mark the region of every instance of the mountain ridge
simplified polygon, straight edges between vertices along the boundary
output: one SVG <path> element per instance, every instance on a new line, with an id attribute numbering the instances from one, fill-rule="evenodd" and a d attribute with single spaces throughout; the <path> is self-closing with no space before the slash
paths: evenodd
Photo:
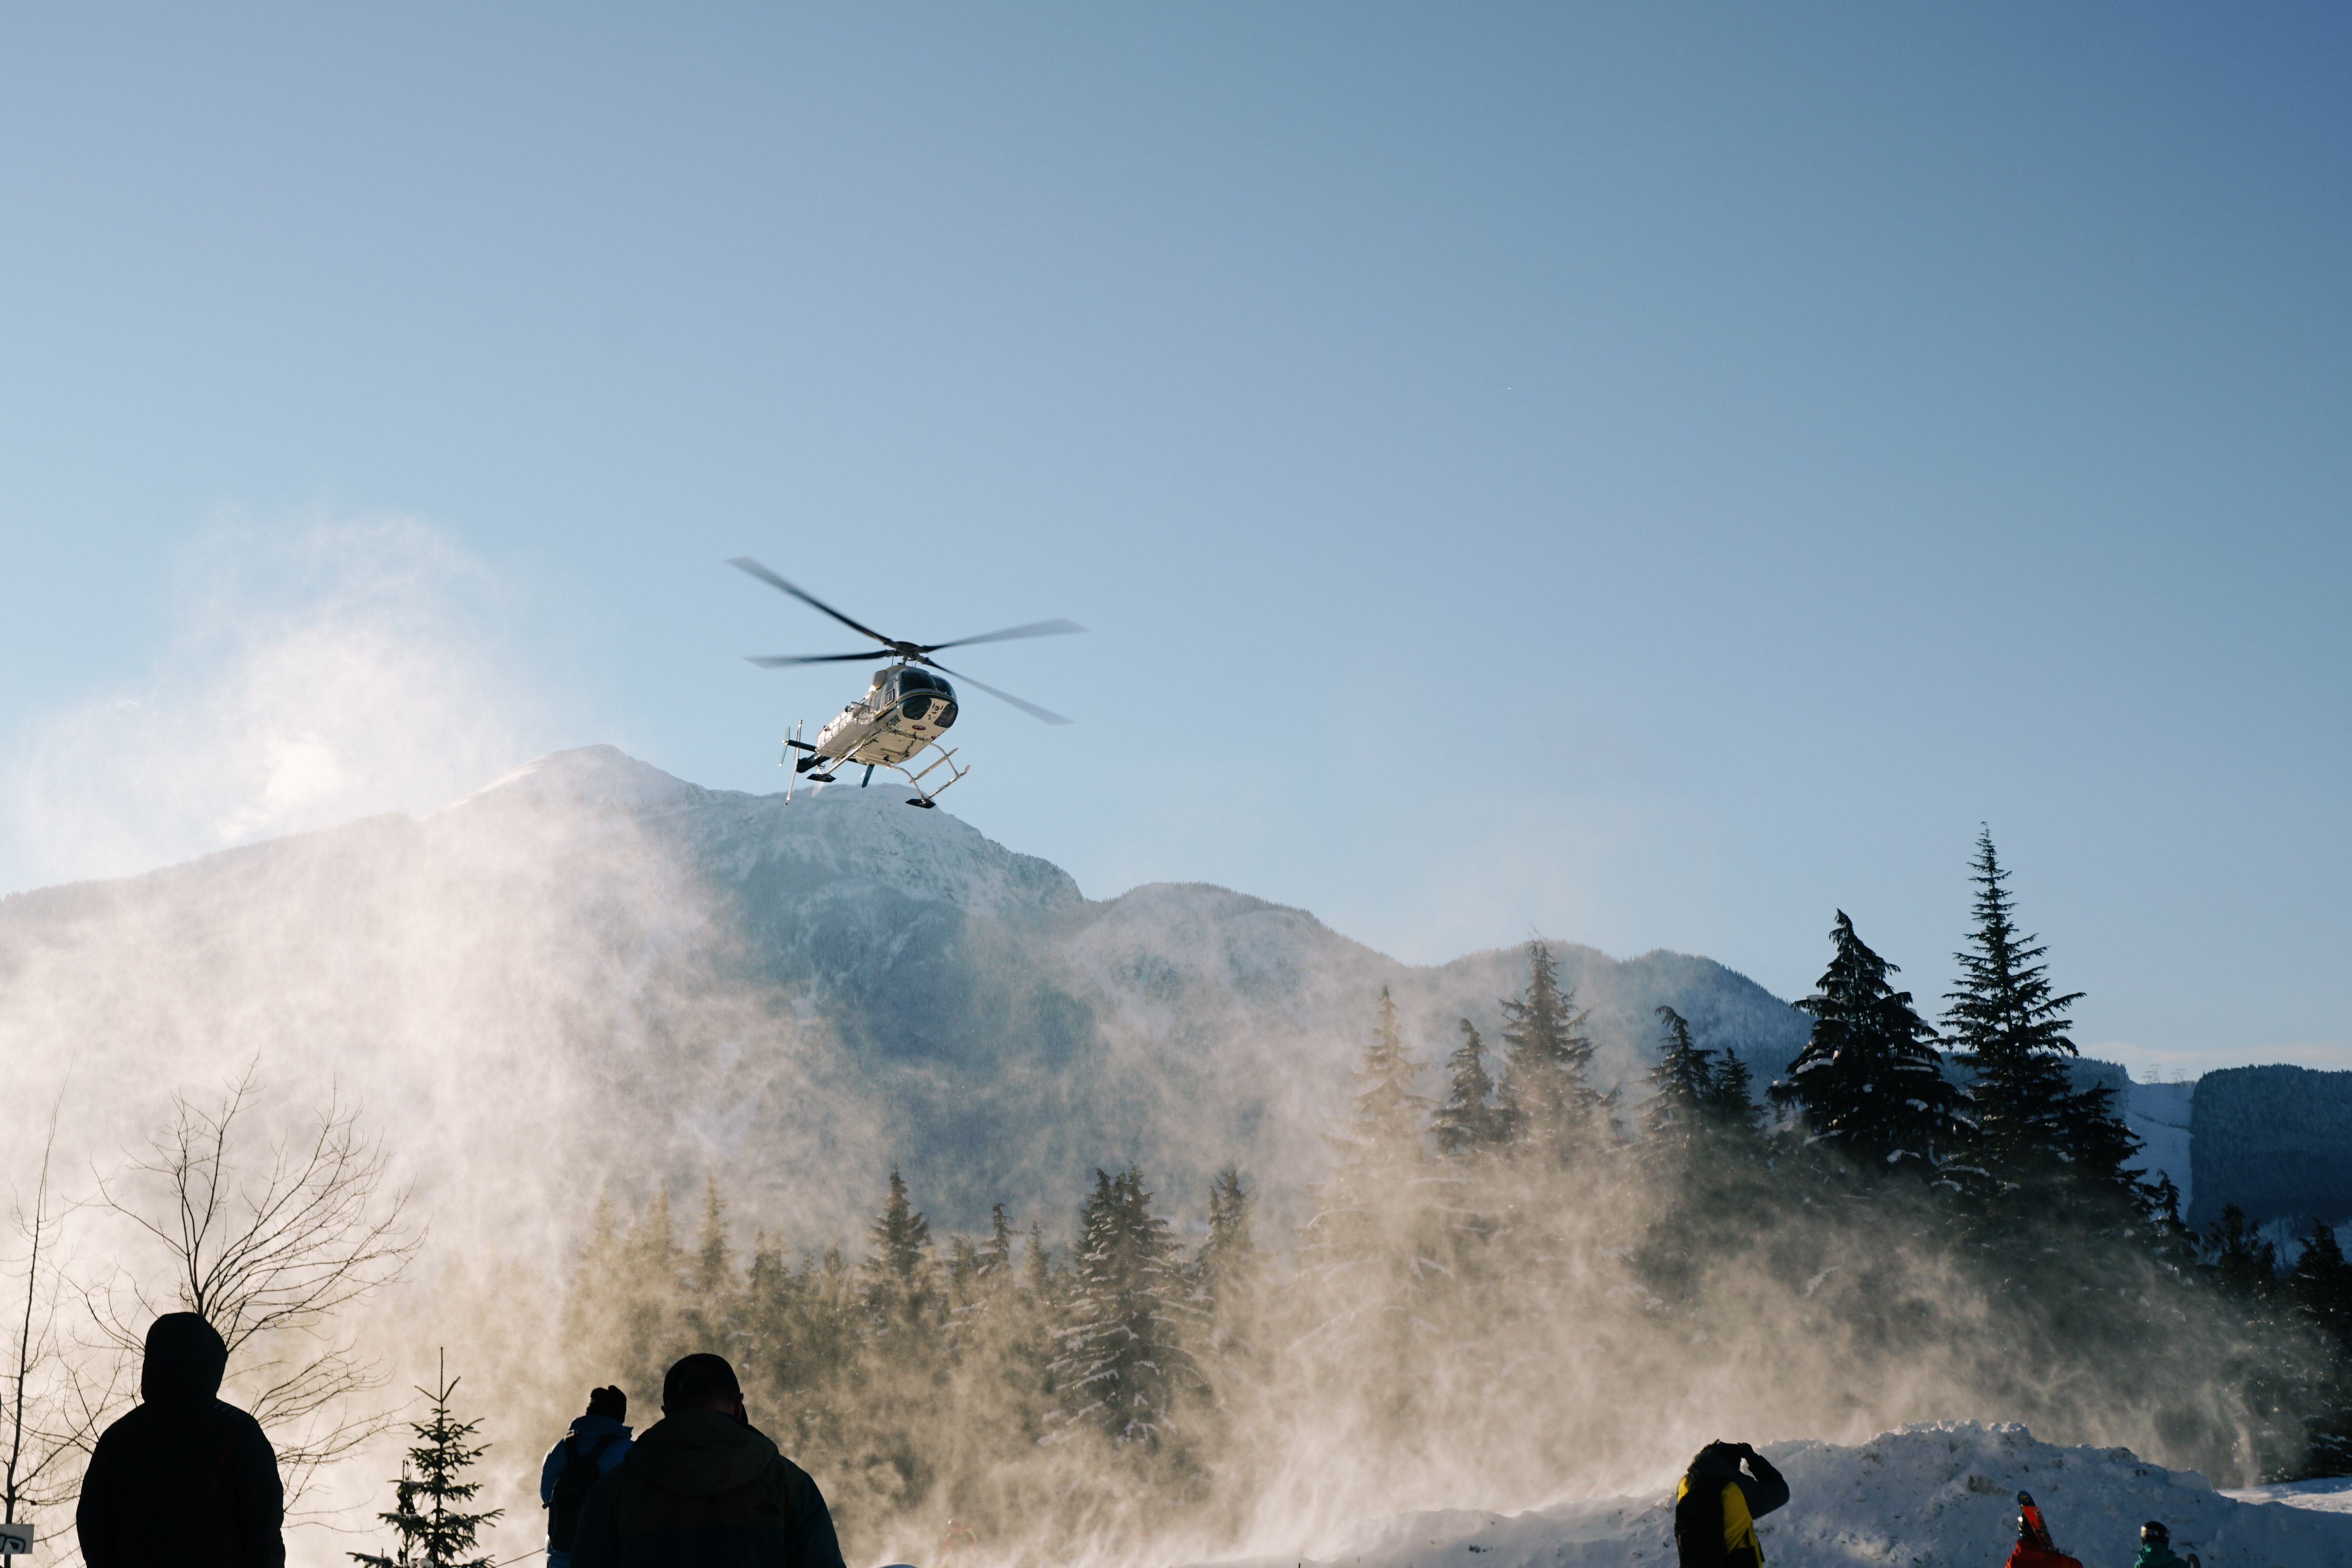
<path id="1" fill-rule="evenodd" d="M 1319 1166 L 1319 1131 L 1340 1110 L 1380 986 L 1390 985 L 1433 1075 L 1465 1016 L 1494 1039 L 1501 1001 L 1524 986 L 1524 952 L 1504 949 L 1409 966 L 1332 930 L 1310 912 L 1203 882 L 1151 882 L 1092 900 L 1063 869 L 996 843 L 948 811 L 907 811 L 904 789 L 835 785 L 783 797 L 704 789 L 606 746 L 550 753 L 422 817 L 390 815 L 236 848 L 125 879 L 31 890 L 0 900 L 0 1052 L 53 1060 L 70 1039 L 92 1069 L 142 1087 L 143 1103 L 115 1120 L 152 1119 L 163 1085 L 217 1082 L 251 1059 L 289 1090 L 344 1082 L 417 1136 L 429 1184 L 481 1176 L 471 1145 L 564 1147 L 593 1124 L 617 1170 L 497 1171 L 519 1205 L 586 1208 L 606 1180 L 625 1202 L 718 1172 L 748 1198 L 803 1193 L 812 1168 L 838 1176 L 805 1214 L 804 1240 L 848 1233 L 896 1162 L 942 1225 L 973 1226 L 998 1199 L 1054 1226 L 1096 1165 L 1140 1163 L 1181 1213 L 1193 1208 L 1217 1164 L 1239 1163 L 1268 1194 L 1270 1218 L 1295 1214 Z M 1756 1053 L 1765 1078 L 1802 1037 L 1802 1016 L 1712 960 L 1659 952 L 1625 962 L 1563 942 L 1562 973 L 1590 1006 L 1602 1077 L 1633 1083 L 1647 1067 L 1652 1005 L 1670 1000 L 1712 1041 Z"/>

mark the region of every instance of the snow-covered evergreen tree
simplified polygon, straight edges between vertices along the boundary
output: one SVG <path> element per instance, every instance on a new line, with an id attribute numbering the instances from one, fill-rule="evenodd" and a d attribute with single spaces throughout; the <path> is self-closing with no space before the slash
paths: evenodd
<path id="1" fill-rule="evenodd" d="M 1968 1136 L 1964 1095 L 1944 1075 L 1935 1031 L 1916 1011 L 1910 993 L 1895 990 L 1887 978 L 1899 971 L 1864 942 L 1842 909 L 1831 932 L 1834 952 L 1813 993 L 1794 1005 L 1815 1019 L 1808 1042 L 1772 1094 L 1777 1102 L 1801 1110 L 1810 1142 L 1835 1149 L 1869 1172 L 1936 1177 Z"/>
<path id="2" fill-rule="evenodd" d="M 1050 1370 L 1065 1402 L 1066 1427 L 1090 1425 L 1117 1443 L 1159 1451 L 1176 1436 L 1178 1403 L 1207 1388 L 1188 1343 L 1202 1327 L 1202 1316 L 1166 1221 L 1152 1213 L 1153 1197 L 1139 1169 L 1131 1165 L 1115 1176 L 1097 1169 L 1096 1186 L 1085 1207 L 1064 1321 Z"/>
<path id="3" fill-rule="evenodd" d="M 418 1441 L 407 1450 L 401 1478 L 395 1482 L 395 1510 L 376 1516 L 394 1530 L 398 1543 L 389 1556 L 352 1552 L 346 1555 L 373 1568 L 493 1568 L 488 1555 L 475 1555 L 480 1527 L 499 1518 L 504 1510 L 466 1511 L 480 1489 L 480 1483 L 461 1479 L 462 1474 L 486 1453 L 488 1446 L 468 1443 L 480 1423 L 456 1421 L 449 1405 L 457 1380 L 446 1376 L 445 1353 L 436 1387 L 417 1390 L 432 1403 L 428 1418 L 410 1425 Z"/>

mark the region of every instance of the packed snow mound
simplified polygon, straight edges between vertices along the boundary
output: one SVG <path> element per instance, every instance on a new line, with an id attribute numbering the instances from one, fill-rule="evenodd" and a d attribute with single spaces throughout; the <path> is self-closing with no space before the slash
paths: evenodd
<path id="1" fill-rule="evenodd" d="M 1791 1502 L 1758 1524 L 1765 1561 L 1775 1568 L 1847 1568 L 1864 1563 L 1918 1568 L 1999 1568 L 2014 1542 L 2017 1492 L 2032 1492 L 2061 1549 L 2091 1568 L 2124 1568 L 2137 1553 L 2138 1526 L 2151 1518 L 2168 1523 L 2176 1552 L 2196 1552 L 2206 1568 L 2331 1568 L 2352 1562 L 2352 1516 L 2222 1494 L 2194 1471 L 2169 1471 L 2121 1448 L 2063 1447 L 2035 1440 L 2023 1426 L 1961 1422 L 1905 1426 L 1853 1447 L 1803 1441 L 1759 1446 L 1790 1483 Z M 1675 1563 L 1670 1485 L 1653 1496 L 1570 1501 L 1512 1516 L 1450 1511 L 1396 1516 L 1370 1525 L 1322 1561 L 1352 1568 L 1572 1568 Z"/>

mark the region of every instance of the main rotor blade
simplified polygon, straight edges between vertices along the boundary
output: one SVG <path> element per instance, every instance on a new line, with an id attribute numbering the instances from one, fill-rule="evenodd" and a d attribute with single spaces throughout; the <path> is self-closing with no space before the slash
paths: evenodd
<path id="1" fill-rule="evenodd" d="M 761 668 L 772 668 L 803 665 L 849 661 L 870 662 L 892 657 L 888 649 L 828 656 L 744 656 L 747 661 Z"/>
<path id="2" fill-rule="evenodd" d="M 1045 722 L 1055 725 L 1069 725 L 1072 721 L 969 677 L 951 670 L 927 657 L 921 662 L 1013 705 Z"/>
<path id="3" fill-rule="evenodd" d="M 809 605 L 848 626 L 895 648 L 897 642 L 857 622 L 784 579 L 755 560 L 748 557 L 729 558 L 727 563 Z"/>
<path id="4" fill-rule="evenodd" d="M 1022 626 L 934 645 L 924 645 L 925 653 L 962 646 L 1046 636 L 1083 633 L 1087 629 L 1067 619 L 1057 619 Z"/>

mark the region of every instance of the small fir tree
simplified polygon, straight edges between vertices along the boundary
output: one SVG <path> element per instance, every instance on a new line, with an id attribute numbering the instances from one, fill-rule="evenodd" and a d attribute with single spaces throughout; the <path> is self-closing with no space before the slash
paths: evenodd
<path id="1" fill-rule="evenodd" d="M 1330 1178 L 1318 1189 L 1320 1211 L 1308 1228 L 1327 1245 L 1343 1235 L 1354 1237 L 1370 1222 L 1370 1213 L 1423 1163 L 1423 1129 L 1431 1102 L 1412 1089 L 1423 1065 L 1404 1047 L 1398 1016 L 1388 988 L 1383 986 L 1377 998 L 1374 1027 L 1354 1076 L 1357 1087 L 1348 1121 L 1326 1136 L 1336 1151 Z"/>
<path id="2" fill-rule="evenodd" d="M 920 1329 L 934 1304 L 930 1233 L 925 1215 L 912 1208 L 908 1188 L 898 1168 L 890 1170 L 884 1209 L 867 1231 L 872 1249 L 861 1268 L 868 1310 L 878 1329 L 886 1334 Z"/>
<path id="3" fill-rule="evenodd" d="M 2270 1304 L 2279 1287 L 2279 1272 L 2276 1247 L 2260 1234 L 2260 1226 L 2233 1204 L 2225 1205 L 2221 1217 L 2209 1227 L 2206 1247 L 2209 1270 L 2218 1289 L 2251 1310 L 2258 1311 Z"/>
<path id="4" fill-rule="evenodd" d="M 726 1205 L 716 1184 L 715 1175 L 707 1173 L 705 1201 L 691 1277 L 694 1292 L 700 1296 L 715 1296 L 731 1286 L 734 1278 L 733 1257 L 725 1225 Z"/>
<path id="5" fill-rule="evenodd" d="M 1223 1326 L 1242 1319 L 1255 1291 L 1260 1264 L 1254 1236 L 1252 1218 L 1256 1194 L 1248 1188 L 1237 1166 L 1230 1163 L 1218 1171 L 1213 1182 L 1207 1215 L 1208 1231 L 1193 1267 L 1203 1308 Z"/>
<path id="6" fill-rule="evenodd" d="M 2347 1261 L 2331 1225 L 2315 1220 L 2312 1233 L 2288 1276 L 2288 1289 L 2297 1314 L 2339 1353 L 2352 1354 L 2352 1263 Z"/>
<path id="7" fill-rule="evenodd" d="M 1967 1135 L 1963 1094 L 1944 1077 L 1934 1029 L 1916 1015 L 1910 993 L 1894 990 L 1887 978 L 1899 971 L 1861 941 L 1845 911 L 1838 910 L 1831 935 L 1834 952 L 1813 994 L 1794 1005 L 1815 1019 L 1806 1045 L 1792 1063 L 1787 1079 L 1771 1090 L 1776 1102 L 1801 1109 L 1811 1142 L 1835 1148 L 1867 1171 L 1934 1176 Z"/>
<path id="8" fill-rule="evenodd" d="M 1042 1234 L 1042 1222 L 1033 1220 L 1032 1228 L 1026 1238 L 1023 1260 L 1022 1289 L 1033 1303 L 1042 1306 L 1058 1299 L 1059 1282 L 1052 1261 L 1050 1250 Z"/>
<path id="9" fill-rule="evenodd" d="M 1573 993 L 1559 986 L 1557 959 L 1547 943 L 1539 940 L 1528 943 L 1529 984 L 1520 999 L 1502 1002 L 1507 1065 L 1498 1100 L 1512 1142 L 1521 1149 L 1566 1163 L 1613 1139 L 1615 1092 L 1600 1093 L 1588 1081 L 1594 1044 L 1579 1031 L 1586 1015 L 1575 1011 Z"/>
<path id="10" fill-rule="evenodd" d="M 1370 1165 L 1383 1166 L 1413 1161 L 1420 1156 L 1422 1128 L 1431 1102 L 1414 1089 L 1423 1064 L 1404 1047 L 1399 1016 L 1389 988 L 1384 985 L 1377 995 L 1375 1026 L 1355 1077 L 1358 1087 L 1349 1124 L 1342 1131 L 1343 1158 L 1352 1155 Z"/>
<path id="11" fill-rule="evenodd" d="M 1458 1020 L 1461 1042 L 1447 1060 L 1448 1093 L 1433 1117 L 1433 1132 L 1439 1152 L 1451 1156 L 1472 1154 L 1498 1146 L 1505 1138 L 1505 1119 L 1491 1100 L 1496 1085 L 1485 1064 L 1486 1051 L 1479 1033 L 1467 1018 Z"/>
<path id="12" fill-rule="evenodd" d="M 1220 1390 L 1264 1381 L 1265 1369 L 1259 1361 L 1262 1261 L 1255 1244 L 1253 1219 L 1256 1194 L 1249 1188 L 1237 1166 L 1229 1163 L 1218 1171 L 1212 1184 L 1207 1214 L 1208 1233 L 1193 1258 L 1191 1270 L 1194 1300 L 1200 1313 L 1197 1338 L 1203 1369 Z"/>
<path id="13" fill-rule="evenodd" d="M 376 1568 L 492 1568 L 491 1558 L 475 1553 L 479 1528 L 501 1516 L 503 1510 L 463 1511 L 478 1493 L 481 1484 L 458 1479 L 489 1447 L 467 1443 L 480 1423 L 456 1421 L 448 1404 L 458 1381 L 446 1376 L 444 1352 L 436 1388 L 417 1390 L 433 1403 L 428 1419 L 410 1425 L 419 1442 L 407 1451 L 401 1478 L 395 1482 L 395 1509 L 377 1516 L 395 1531 L 398 1542 L 393 1554 L 346 1553 L 356 1562 Z"/>
<path id="14" fill-rule="evenodd" d="M 992 1205 L 989 1237 L 979 1247 L 977 1268 L 981 1279 L 992 1284 L 1009 1284 L 1013 1276 L 1015 1250 L 1013 1232 L 1004 1205 L 1000 1202 Z"/>
<path id="15" fill-rule="evenodd" d="M 2316 1476 L 2352 1473 L 2352 1264 L 2347 1262 L 2332 1226 L 2315 1220 L 2314 1228 L 2286 1280 L 2286 1290 L 2295 1316 L 2314 1333 L 2326 1350 L 2326 1364 L 2313 1395 L 2317 1408 L 2305 1417 L 2308 1470 Z"/>
<path id="16" fill-rule="evenodd" d="M 1751 1071 L 1735 1050 L 1726 1047 L 1710 1073 L 1702 1100 L 1702 1108 L 1711 1127 L 1740 1135 L 1751 1135 L 1756 1131 L 1760 1110 L 1754 1098 Z"/>

